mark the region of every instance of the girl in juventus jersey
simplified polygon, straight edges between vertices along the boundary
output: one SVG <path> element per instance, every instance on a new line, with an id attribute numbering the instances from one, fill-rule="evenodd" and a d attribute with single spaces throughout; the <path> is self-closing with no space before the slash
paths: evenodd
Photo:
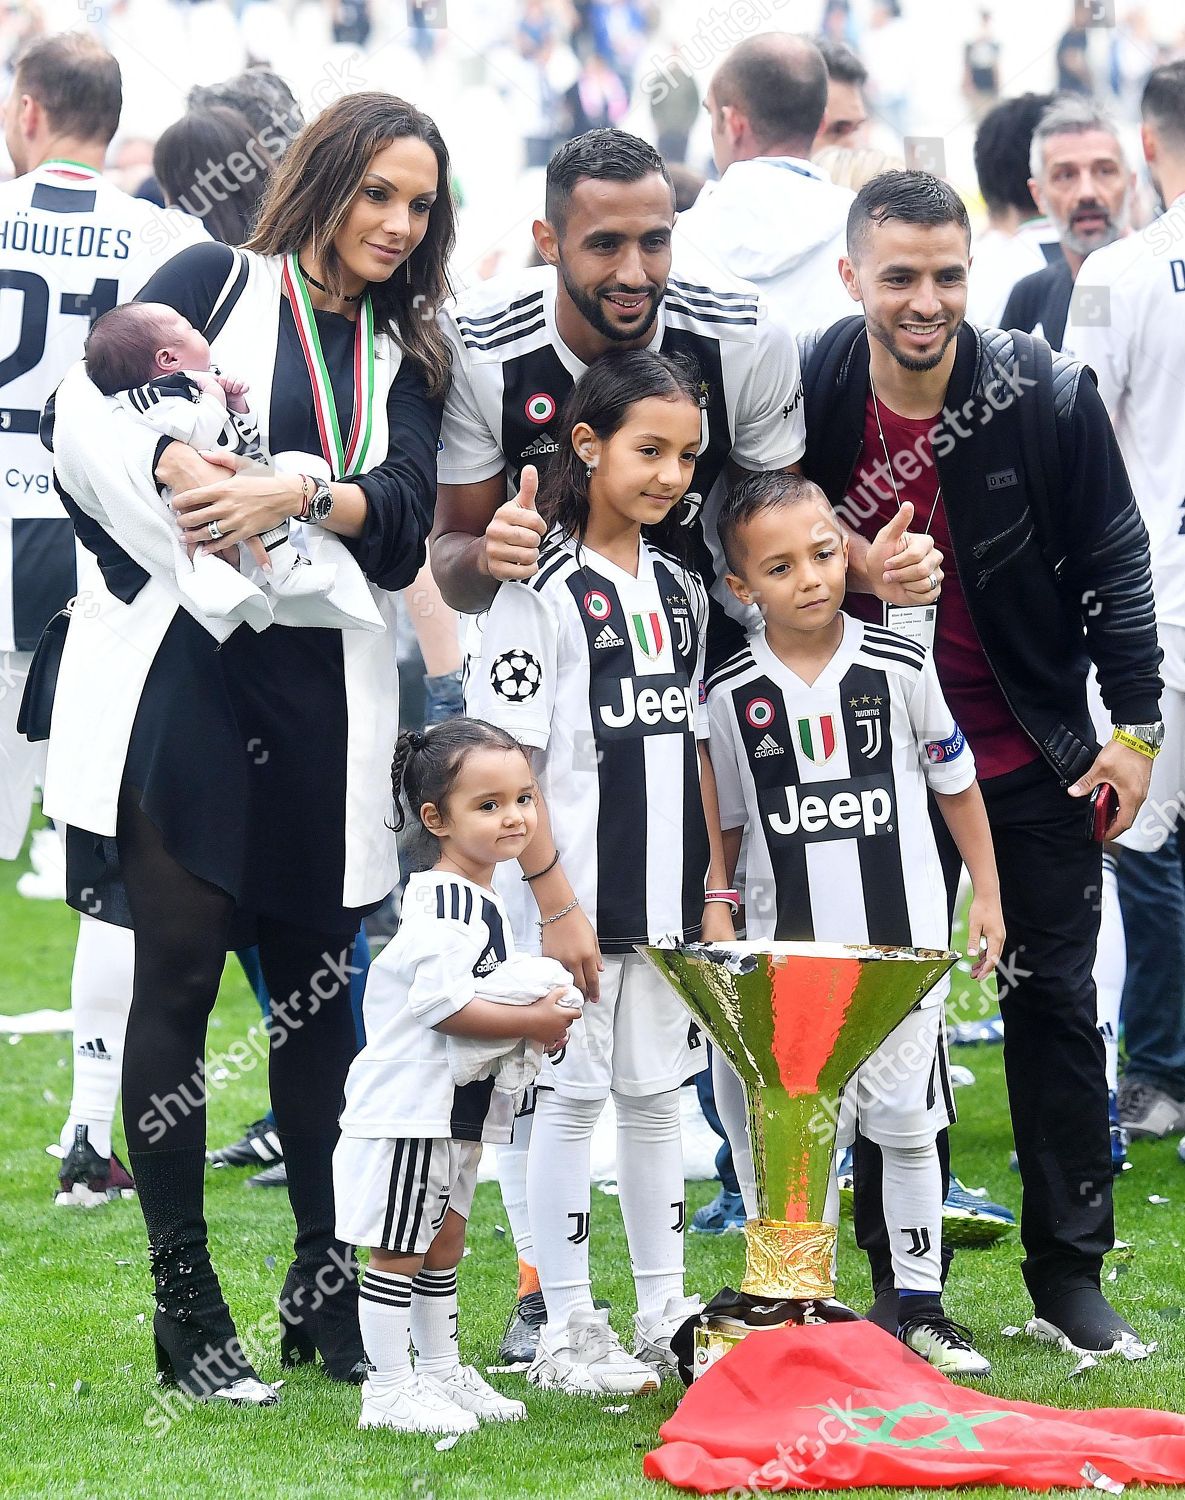
<path id="1" fill-rule="evenodd" d="M 968 924 L 973 978 L 984 980 L 998 962 L 1004 931 L 991 837 L 970 751 L 942 696 L 931 658 L 921 644 L 842 614 L 847 543 L 821 489 L 796 475 L 767 475 L 744 481 L 728 498 L 720 518 L 731 587 L 742 602 L 759 606 L 763 624 L 708 683 L 711 753 L 718 781 L 726 870 L 732 876 L 744 838 L 746 850 L 745 916 L 748 939 L 809 940 L 945 948 L 949 939 L 945 892 L 926 802 L 932 792 L 972 878 L 974 893 Z M 984 1375 L 991 1369 L 964 1328 L 947 1318 L 941 1302 L 942 1182 L 935 1136 L 954 1119 L 942 1024 L 945 982 L 933 989 L 850 1081 L 841 1099 L 840 1139 L 859 1125 L 883 1151 L 885 1214 L 899 1299 L 898 1337 L 947 1375 Z M 737 1153 L 738 1174 L 752 1204 L 752 1170 L 738 1085 L 722 1065 L 717 1071 L 717 1103 Z"/>
<path id="2" fill-rule="evenodd" d="M 552 951 L 557 929 L 580 907 L 596 931 L 602 958 L 598 1003 L 587 1006 L 566 1049 L 543 1064 L 528 1160 L 527 1204 L 547 1318 L 528 1377 L 536 1384 L 589 1395 L 653 1390 L 672 1365 L 670 1335 L 699 1304 L 683 1295 L 684 1190 L 677 1090 L 706 1064 L 706 1049 L 683 1009 L 633 947 L 696 940 L 704 929 L 710 829 L 718 828 L 701 687 L 707 608 L 703 585 L 664 545 L 678 530 L 677 507 L 692 475 L 702 430 L 694 372 L 676 360 L 644 351 L 603 355 L 576 384 L 563 414 L 564 447 L 545 477 L 538 508 L 550 526 L 535 577 L 501 586 L 483 627 L 482 668 L 470 682 L 471 711 L 502 726 L 530 748 L 541 792 L 540 833 L 521 862 L 522 878 L 498 876 L 520 942 Z M 618 1116 L 618 1181 L 638 1301 L 632 1357 L 593 1305 L 589 1276 L 590 1146 L 594 1125 L 611 1092 Z M 571 895 L 555 907 L 538 879 L 561 861 Z"/>
<path id="3" fill-rule="evenodd" d="M 402 828 L 404 799 L 438 846 L 432 870 L 411 876 L 403 897 L 399 932 L 370 968 L 364 1006 L 367 1042 L 349 1071 L 334 1164 L 337 1234 L 345 1243 L 371 1247 L 360 1291 L 359 1322 L 371 1368 L 363 1388 L 359 1427 L 445 1433 L 473 1430 L 480 1420 L 522 1420 L 525 1406 L 500 1395 L 457 1356 L 457 1276 L 483 1142 L 507 1140 L 531 1070 L 525 1058 L 509 1080 L 493 1064 L 523 1039 L 548 1047 L 563 1046 L 572 1017 L 570 977 L 559 966 L 534 959 L 536 985 L 510 1000 L 487 998 L 495 971 L 504 975 L 515 956 L 502 903 L 490 886 L 498 862 L 514 860 L 529 844 L 537 823 L 531 767 L 516 740 L 491 725 L 460 718 L 399 740 L 392 770 L 397 828 Z M 458 1070 L 453 1037 L 483 1042 L 484 1067 Z"/>

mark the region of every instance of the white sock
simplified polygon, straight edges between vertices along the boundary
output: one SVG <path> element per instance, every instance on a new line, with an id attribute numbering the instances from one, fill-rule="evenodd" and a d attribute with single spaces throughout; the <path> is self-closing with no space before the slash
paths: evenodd
<path id="1" fill-rule="evenodd" d="M 754 1218 L 757 1214 L 756 1189 L 752 1153 L 748 1135 L 747 1112 L 741 1082 L 717 1049 L 713 1049 L 712 1066 L 713 1091 L 718 1114 L 726 1132 L 733 1155 L 733 1162 L 747 1217 Z"/>
<path id="2" fill-rule="evenodd" d="M 412 1294 L 410 1332 L 416 1356 L 415 1367 L 418 1372 L 443 1378 L 455 1372 L 459 1366 L 458 1325 L 457 1268 L 439 1270 L 422 1269 L 411 1283 Z"/>
<path id="3" fill-rule="evenodd" d="M 535 1260 L 527 1198 L 527 1166 L 534 1112 L 514 1118 L 513 1139 L 509 1144 L 496 1146 L 496 1164 L 501 1196 L 518 1257 L 529 1264 L 535 1265 Z"/>
<path id="4" fill-rule="evenodd" d="M 1122 914 L 1118 896 L 1115 861 L 1112 855 L 1104 852 L 1100 929 L 1093 971 L 1097 994 L 1097 1025 L 1105 1043 L 1107 1088 L 1113 1092 L 1118 1089 L 1120 1007 L 1126 974 L 1126 945 Z"/>
<path id="5" fill-rule="evenodd" d="M 895 1284 L 899 1290 L 931 1293 L 941 1297 L 941 1246 L 942 1202 L 941 1169 L 936 1145 L 932 1143 L 919 1147 L 881 1146 L 883 1165 L 882 1194 L 885 1223 L 888 1230 Z"/>
<path id="6" fill-rule="evenodd" d="M 412 1372 L 410 1353 L 410 1333 L 412 1278 L 402 1274 L 380 1272 L 368 1266 L 364 1271 L 360 1282 L 359 1323 L 363 1346 L 370 1361 L 375 1368 L 368 1381 L 394 1383 L 409 1378 Z"/>
<path id="7" fill-rule="evenodd" d="M 617 1157 L 619 1200 L 631 1258 L 639 1317 L 644 1324 L 661 1319 L 669 1299 L 683 1297 L 685 1200 L 679 1090 L 654 1095 L 638 1097 L 613 1093 L 618 1118 Z"/>
<path id="8" fill-rule="evenodd" d="M 71 998 L 74 1034 L 73 1061 L 73 1089 L 70 1113 L 59 1138 L 63 1149 L 69 1151 L 77 1125 L 86 1125 L 90 1144 L 101 1158 L 110 1157 L 112 1128 L 120 1087 L 125 1035 L 131 1002 L 134 965 L 134 937 L 131 931 L 83 914 L 80 918 L 71 982 Z"/>
<path id="9" fill-rule="evenodd" d="M 550 1326 L 564 1324 L 575 1309 L 594 1310 L 588 1264 L 591 1209 L 590 1159 L 592 1134 L 605 1100 L 567 1097 L 552 1090 L 539 1091 L 527 1168 L 528 1207 L 538 1270 Z"/>

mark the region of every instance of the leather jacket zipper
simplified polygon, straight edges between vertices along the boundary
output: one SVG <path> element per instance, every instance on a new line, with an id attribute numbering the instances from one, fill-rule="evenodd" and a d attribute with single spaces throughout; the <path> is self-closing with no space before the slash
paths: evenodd
<path id="1" fill-rule="evenodd" d="M 1028 544 L 1033 537 L 1035 528 L 1031 524 L 1029 529 L 1014 548 L 990 567 L 980 572 L 976 580 L 976 588 L 982 591 L 993 574 L 1019 554 Z M 981 550 L 977 547 L 972 550 L 977 553 Z"/>
<path id="2" fill-rule="evenodd" d="M 972 548 L 972 556 L 979 558 L 994 545 L 1008 536 L 1026 522 L 1031 520 L 1030 512 L 1026 508 L 1025 512 L 1001 532 L 985 540 L 975 543 Z"/>

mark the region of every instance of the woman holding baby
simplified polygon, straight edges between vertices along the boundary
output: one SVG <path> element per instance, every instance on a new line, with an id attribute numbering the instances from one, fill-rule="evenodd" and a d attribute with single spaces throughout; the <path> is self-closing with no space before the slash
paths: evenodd
<path id="1" fill-rule="evenodd" d="M 256 940 L 273 1003 L 269 1078 L 296 1223 L 296 1256 L 281 1294 L 282 1348 L 291 1361 L 319 1352 L 331 1378 L 360 1381 L 364 1368 L 352 1252 L 335 1240 L 331 1164 L 343 1084 L 354 1050 L 347 961 L 360 918 L 384 899 L 397 879 L 388 772 L 399 711 L 389 593 L 410 583 L 423 561 L 434 506 L 436 450 L 449 361 L 431 312 L 443 301 L 454 230 L 447 150 L 431 119 L 399 99 L 373 92 L 338 101 L 301 132 L 278 167 L 245 250 L 203 243 L 181 253 L 150 280 L 138 300 L 173 308 L 208 342 L 215 371 L 246 387 L 269 470 L 226 451 L 216 457 L 154 431 L 75 372 L 59 391 L 54 439 L 57 472 L 80 533 L 103 570 L 70 623 L 53 710 L 46 808 L 67 823 L 71 901 L 136 931 L 136 979 L 125 1054 L 123 1105 L 128 1148 L 152 1248 L 158 1369 L 193 1395 L 266 1403 L 276 1398 L 244 1354 L 208 1255 L 203 1207 L 205 1100 L 200 1065 L 227 948 Z M 118 468 L 103 469 L 109 452 L 156 483 L 148 522 L 119 526 Z M 286 529 L 297 558 L 281 579 L 264 548 Z M 179 553 L 175 571 L 158 564 L 162 516 Z M 95 455 L 94 421 L 109 430 Z"/>

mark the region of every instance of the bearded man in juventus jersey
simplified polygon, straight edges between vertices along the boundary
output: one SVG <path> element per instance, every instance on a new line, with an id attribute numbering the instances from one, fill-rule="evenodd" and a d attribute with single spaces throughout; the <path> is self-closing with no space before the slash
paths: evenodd
<path id="1" fill-rule="evenodd" d="M 769 319 L 763 301 L 748 283 L 724 277 L 682 279 L 672 264 L 674 189 L 662 158 L 645 142 L 618 129 L 588 131 L 559 149 L 548 165 L 545 216 L 533 225 L 535 244 L 546 266 L 475 286 L 444 309 L 440 322 L 454 349 L 453 386 L 446 404 L 439 460 L 440 486 L 431 562 L 446 601 L 466 614 L 486 609 L 501 581 L 534 575 L 544 524 L 533 508 L 534 478 L 523 471 L 544 464 L 560 447 L 553 420 L 570 387 L 596 357 L 612 349 L 643 347 L 688 353 L 700 364 L 704 436 L 689 497 L 701 497 L 699 561 L 719 605 L 726 601 L 713 522 L 713 496 L 725 475 L 797 468 L 804 445 L 798 360 L 792 339 Z M 891 525 L 871 540 L 852 537 L 849 586 L 903 605 L 929 597 L 931 576 L 941 581 L 941 556 L 927 537 L 904 537 L 904 526 Z M 716 656 L 741 632 L 722 628 Z"/>
<path id="2" fill-rule="evenodd" d="M 0 858 L 15 859 L 21 851 L 45 743 L 32 744 L 16 731 L 16 717 L 32 652 L 45 625 L 75 594 L 85 595 L 90 555 L 76 549 L 74 528 L 54 490 L 51 457 L 37 435 L 43 406 L 80 355 L 91 323 L 100 314 L 132 298 L 159 265 L 182 247 L 208 237 L 197 220 L 128 196 L 101 176 L 106 151 L 119 122 L 122 100 L 120 66 L 96 41 L 78 32 L 37 39 L 19 57 L 5 114 L 5 139 L 17 176 L 0 187 L 0 287 L 6 357 L 0 361 L 0 647 L 6 671 L 0 686 Z M 73 1101 L 60 1141 L 65 1153 L 56 1202 L 90 1206 L 131 1187 L 130 1178 L 111 1153 L 111 1134 L 132 984 L 133 946 L 129 930 L 81 916 L 71 993 L 75 1040 Z"/>
<path id="3" fill-rule="evenodd" d="M 646 347 L 689 356 L 699 368 L 703 435 L 688 498 L 700 498 L 693 554 L 713 597 L 708 656 L 717 661 L 744 640 L 738 613 L 726 587 L 714 519 L 726 481 L 740 473 L 796 469 L 804 451 L 799 364 L 794 339 L 771 319 L 752 285 L 720 274 L 682 278 L 672 263 L 674 192 L 663 160 L 648 144 L 620 130 L 591 130 L 560 148 L 548 165 L 545 214 L 532 228 L 544 266 L 476 286 L 442 311 L 441 324 L 453 350 L 453 382 L 444 413 L 438 467 L 440 489 L 430 559 L 445 600 L 463 613 L 487 609 L 501 581 L 534 576 L 545 525 L 533 506 L 538 471 L 568 440 L 555 421 L 570 388 L 595 358 L 609 350 Z M 903 605 L 932 595 L 941 578 L 941 557 L 927 537 L 907 539 L 908 518 L 895 518 L 872 540 L 851 538 L 849 585 Z M 530 1116 L 519 1120 L 512 1146 L 498 1150 L 503 1197 L 520 1258 L 519 1308 L 505 1336 L 499 1361 L 530 1360 L 543 1314 L 525 1208 L 525 1172 Z M 595 993 L 599 952 L 590 923 L 578 909 L 553 928 L 551 951 Z"/>

